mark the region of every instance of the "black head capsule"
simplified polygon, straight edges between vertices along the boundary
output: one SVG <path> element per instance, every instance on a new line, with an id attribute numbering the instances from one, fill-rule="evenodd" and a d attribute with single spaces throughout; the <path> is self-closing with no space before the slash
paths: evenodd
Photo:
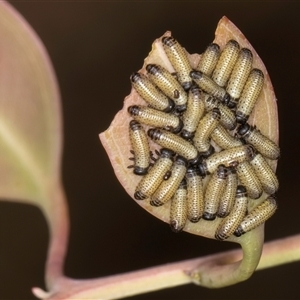
<path id="1" fill-rule="evenodd" d="M 204 208 L 204 190 L 201 176 L 199 170 L 198 170 L 193 167 L 189 167 L 187 170 L 186 174 L 187 188 L 187 217 L 191 222 L 195 223 L 199 221 L 203 214 Z"/>
<path id="2" fill-rule="evenodd" d="M 187 217 L 187 184 L 185 179 L 183 179 L 173 197 L 171 200 L 170 213 L 170 226 L 172 230 L 173 231 L 177 233 L 183 230 L 184 227 L 186 223 Z"/>
<path id="3" fill-rule="evenodd" d="M 159 129 L 154 129 L 152 128 L 148 130 L 148 136 L 156 143 L 162 147 L 169 149 L 188 160 L 189 164 L 195 164 L 199 161 L 200 157 L 198 152 L 197 150 L 192 144 L 181 137 L 177 135 L 167 131 Z"/>
<path id="4" fill-rule="evenodd" d="M 274 214 L 277 208 L 277 204 L 276 199 L 272 196 L 270 196 L 259 205 L 252 210 L 242 221 L 236 230 L 235 229 L 234 235 L 238 237 L 250 231 L 264 223 Z"/>
<path id="5" fill-rule="evenodd" d="M 133 166 L 129 166 L 129 168 L 133 167 L 134 171 L 133 172 L 137 175 L 145 175 L 147 172 L 149 168 L 150 164 L 150 149 L 148 141 L 147 136 L 142 126 L 138 121 L 132 120 L 129 124 L 129 135 L 131 143 L 133 149 L 134 159 L 134 164 Z"/>
<path id="6" fill-rule="evenodd" d="M 215 43 L 211 43 L 206 49 L 204 53 L 202 54 L 198 64 L 196 68 L 196 70 L 201 72 L 207 75 L 207 76 L 211 76 L 212 73 L 215 68 L 216 65 L 220 55 L 220 49 L 219 45 Z"/>
<path id="7" fill-rule="evenodd" d="M 160 110 L 166 112 L 171 112 L 174 108 L 175 105 L 173 100 L 170 99 L 157 88 L 145 75 L 141 73 L 135 72 L 130 77 L 131 82 L 133 87 L 142 98 L 152 107 L 158 110 Z"/>
<path id="8" fill-rule="evenodd" d="M 254 68 L 255 69 L 252 69 L 248 77 L 237 105 L 236 112 L 236 118 L 238 123 L 244 124 L 248 119 L 255 105 L 262 90 L 264 82 L 264 75 L 262 71 L 258 69 Z"/>
<path id="9" fill-rule="evenodd" d="M 229 40 L 222 51 L 213 73 L 212 76 L 213 81 L 217 83 L 220 87 L 224 87 L 227 83 L 238 57 L 240 49 L 240 47 L 237 41 L 233 40 Z"/>
<path id="10" fill-rule="evenodd" d="M 163 128 L 172 132 L 177 133 L 182 129 L 183 125 L 183 123 L 181 119 L 177 116 L 160 111 L 157 110 L 150 107 L 144 106 L 133 105 L 128 107 L 128 111 L 131 116 L 137 121 L 141 123 L 149 126 Z"/>
<path id="11" fill-rule="evenodd" d="M 183 47 L 179 44 L 177 40 L 170 36 L 166 37 L 163 37 L 162 40 L 163 47 L 165 52 L 176 72 L 177 78 L 178 80 L 185 90 L 189 90 L 192 84 L 192 81 L 189 75 L 189 74 L 192 70 L 191 66 L 188 60 L 188 58 L 186 52 Z"/>
<path id="12" fill-rule="evenodd" d="M 229 96 L 225 89 L 221 87 L 210 78 L 210 77 L 199 71 L 190 71 L 190 76 L 201 89 L 205 92 L 216 98 L 222 102 L 228 102 Z"/>
<path id="13" fill-rule="evenodd" d="M 151 197 L 163 181 L 165 176 L 171 168 L 174 160 L 175 153 L 171 150 L 162 148 L 160 151 L 160 155 L 154 164 L 149 170 L 148 172 L 141 180 L 138 184 L 135 191 L 134 198 L 137 200 L 143 200 Z"/>
<path id="14" fill-rule="evenodd" d="M 272 159 L 274 160 L 279 158 L 280 156 L 280 148 L 271 140 L 266 136 L 261 133 L 255 126 L 251 126 L 250 124 L 246 123 L 240 126 L 239 125 L 237 132 L 239 136 L 255 147 L 255 149 L 267 158 Z"/>
<path id="15" fill-rule="evenodd" d="M 172 166 L 171 170 L 171 174 L 169 178 L 161 183 L 151 198 L 150 203 L 153 206 L 160 206 L 164 204 L 170 200 L 174 195 L 185 175 L 187 167 L 187 161 L 183 158 L 179 156 L 178 156 Z"/>
<path id="16" fill-rule="evenodd" d="M 180 84 L 174 77 L 171 73 L 161 66 L 153 64 L 148 64 L 146 67 L 148 74 L 149 79 L 166 95 L 174 101 L 176 106 L 177 111 L 184 111 L 186 108 L 187 99 L 187 95 L 183 88 Z"/>

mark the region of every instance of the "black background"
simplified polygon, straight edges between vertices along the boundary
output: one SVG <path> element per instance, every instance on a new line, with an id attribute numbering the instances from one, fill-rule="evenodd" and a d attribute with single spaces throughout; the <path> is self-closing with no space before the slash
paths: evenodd
<path id="1" fill-rule="evenodd" d="M 54 65 L 60 86 L 64 119 L 64 137 L 63 178 L 69 204 L 71 219 L 71 234 L 65 268 L 66 275 L 75 278 L 90 278 L 110 275 L 219 252 L 237 246 L 227 243 L 222 243 L 185 233 L 175 234 L 169 229 L 168 225 L 154 218 L 133 202 L 117 181 L 105 152 L 98 138 L 98 134 L 107 128 L 116 112 L 122 108 L 124 98 L 130 91 L 129 75 L 140 68 L 151 47 L 152 41 L 170 29 L 174 36 L 190 53 L 201 52 L 214 37 L 214 31 L 219 19 L 225 15 L 239 27 L 264 61 L 272 80 L 278 100 L 280 124 L 280 144 L 282 153 L 277 172 L 280 182 L 280 189 L 278 193 L 279 209 L 266 226 L 266 241 L 272 240 L 299 233 L 299 156 L 298 147 L 300 126 L 299 122 L 300 100 L 299 89 L 300 46 L 299 42 L 300 32 L 299 2 L 262 1 L 243 2 L 212 1 L 184 2 L 127 2 L 113 1 L 107 2 L 53 1 L 49 2 L 21 1 L 11 1 L 32 26 L 45 44 Z M 35 299 L 30 290 L 32 286 L 44 287 L 43 278 L 48 238 L 47 225 L 38 208 L 14 203 L 0 202 L 0 299 Z M 247 281 L 234 286 L 216 290 L 211 290 L 192 285 L 188 285 L 136 296 L 129 299 L 299 299 L 299 262 L 257 272 Z"/>

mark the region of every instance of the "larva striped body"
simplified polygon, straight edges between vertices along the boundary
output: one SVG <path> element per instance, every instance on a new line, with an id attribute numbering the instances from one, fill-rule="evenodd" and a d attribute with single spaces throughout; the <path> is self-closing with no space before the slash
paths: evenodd
<path id="1" fill-rule="evenodd" d="M 154 142 L 163 147 L 166 148 L 170 149 L 178 154 L 183 157 L 187 159 L 189 163 L 193 164 L 197 163 L 199 159 L 199 155 L 197 149 L 190 143 L 181 137 L 177 135 L 164 130 L 158 129 L 149 129 L 148 131 L 148 135 Z"/>
<path id="2" fill-rule="evenodd" d="M 264 158 L 260 153 L 257 153 L 251 158 L 250 163 L 256 175 L 260 181 L 263 189 L 267 194 L 271 195 L 275 193 L 278 189 L 279 187 L 279 183 L 277 178 L 275 174 L 272 169 Z"/>
<path id="3" fill-rule="evenodd" d="M 162 148 L 160 151 L 160 156 L 148 172 L 141 180 L 138 184 L 136 188 L 134 196 L 136 200 L 143 200 L 148 198 L 152 196 L 164 179 L 165 174 L 171 169 L 173 163 L 173 159 L 175 154 L 173 151 L 166 149 Z"/>
<path id="4" fill-rule="evenodd" d="M 186 160 L 181 157 L 177 157 L 171 168 L 171 173 L 170 177 L 162 182 L 154 193 L 151 198 L 150 203 L 153 206 L 160 206 L 164 204 L 170 200 L 173 196 L 178 188 L 181 182 L 184 178 L 186 172 L 187 166 Z"/>
<path id="5" fill-rule="evenodd" d="M 176 133 L 180 132 L 181 128 L 182 128 L 183 124 L 182 120 L 177 116 L 170 114 L 154 109 L 150 107 L 144 106 L 133 105 L 128 107 L 128 111 L 131 116 L 137 121 L 141 123 L 149 126 L 163 128 L 170 131 L 174 133 Z"/>
<path id="6" fill-rule="evenodd" d="M 129 166 L 129 168 L 133 167 L 134 171 L 133 170 L 134 174 L 139 175 L 145 175 L 147 172 L 149 168 L 150 164 L 150 149 L 148 141 L 147 136 L 141 124 L 134 120 L 132 120 L 129 124 L 129 135 L 131 143 L 133 149 L 134 159 L 134 164 L 133 166 Z"/>
<path id="7" fill-rule="evenodd" d="M 246 233 L 259 226 L 268 220 L 275 212 L 277 208 L 277 203 L 274 197 L 270 196 L 259 205 L 256 207 L 247 215 L 245 217 L 240 224 L 236 230 L 235 229 L 234 235 L 239 237 L 240 236 Z"/>
<path id="8" fill-rule="evenodd" d="M 231 211 L 235 201 L 236 192 L 238 183 L 238 178 L 235 169 L 236 168 L 230 167 L 228 168 L 227 169 L 227 179 L 226 184 L 223 195 L 220 199 L 220 201 L 217 214 L 218 217 L 223 218 L 229 215 L 230 211 Z"/>
<path id="9" fill-rule="evenodd" d="M 234 130 L 237 124 L 234 112 L 215 98 L 206 94 L 204 98 L 205 110 L 209 111 L 216 107 L 219 108 L 221 116 L 220 119 L 220 124 L 225 128 L 229 130 Z"/>
<path id="10" fill-rule="evenodd" d="M 207 76 L 211 76 L 212 73 L 215 68 L 216 65 L 220 55 L 220 49 L 219 45 L 215 43 L 211 43 L 206 49 L 204 53 L 202 55 L 196 68 L 196 70 L 197 70 L 207 75 Z"/>
<path id="11" fill-rule="evenodd" d="M 189 74 L 192 70 L 191 66 L 188 60 L 187 55 L 185 51 L 179 43 L 173 37 L 169 36 L 170 37 L 163 37 L 162 40 L 162 44 L 165 52 L 176 72 L 178 80 L 181 84 L 185 90 L 187 90 L 191 87 L 192 83 L 192 81 L 189 75 Z"/>
<path id="12" fill-rule="evenodd" d="M 161 66 L 153 64 L 149 64 L 145 67 L 148 73 L 148 76 L 153 83 L 159 87 L 162 92 L 174 101 L 176 105 L 176 109 L 179 111 L 183 111 L 186 109 L 187 97 L 186 93 L 183 88 L 177 80 L 173 77 L 171 73 Z"/>
<path id="13" fill-rule="evenodd" d="M 193 138 L 195 132 L 199 122 L 204 113 L 205 106 L 204 103 L 203 98 L 203 94 L 198 87 L 194 86 L 189 90 L 188 96 L 187 107 L 187 108 L 185 112 L 184 112 L 182 116 L 183 124 L 184 124 L 181 132 L 181 136 L 186 139 L 190 139 Z"/>
<path id="14" fill-rule="evenodd" d="M 248 199 L 247 198 L 247 193 L 245 187 L 241 185 L 240 184 L 237 188 L 235 203 L 229 215 L 221 221 L 217 229 L 215 234 L 215 238 L 221 241 L 226 239 L 234 233 L 244 218 L 246 214 L 247 210 Z"/>
<path id="15" fill-rule="evenodd" d="M 221 101 L 221 102 L 226 103 L 229 101 L 230 97 L 229 95 L 224 88 L 221 87 L 210 78 L 210 77 L 199 71 L 192 71 L 190 74 L 191 77 L 200 88 L 205 92 L 216 98 Z"/>
<path id="16" fill-rule="evenodd" d="M 187 216 L 190 221 L 194 223 L 198 222 L 202 216 L 203 215 L 204 207 L 204 196 L 202 179 L 200 175 L 198 170 L 193 168 L 188 168 L 187 171 L 186 175 L 187 187 Z"/>
<path id="17" fill-rule="evenodd" d="M 215 219 L 217 214 L 220 201 L 220 200 L 223 195 L 225 189 L 227 178 L 227 174 L 228 176 L 227 170 L 224 165 L 219 165 L 217 170 L 213 173 L 207 185 L 204 198 L 204 208 L 203 219 L 211 221 Z"/>
<path id="18" fill-rule="evenodd" d="M 236 116 L 237 122 L 242 124 L 246 122 L 247 122 L 248 119 L 254 107 L 263 87 L 264 79 L 264 75 L 262 71 L 258 69 L 254 68 L 255 69 L 252 69 L 249 75 L 241 95 L 237 105 L 236 112 Z"/>
<path id="19" fill-rule="evenodd" d="M 230 76 L 235 64 L 239 54 L 240 48 L 240 47 L 237 41 L 233 40 L 229 40 L 222 51 L 211 78 L 221 87 L 224 87 L 226 84 Z"/>
<path id="20" fill-rule="evenodd" d="M 178 232 L 182 231 L 186 223 L 187 219 L 187 185 L 185 179 L 180 183 L 180 184 L 175 194 L 171 200 L 170 211 L 170 226 L 172 230 L 173 231 L 177 233 Z"/>
<path id="21" fill-rule="evenodd" d="M 264 135 L 254 126 L 250 126 L 247 122 L 239 127 L 237 131 L 238 135 L 254 146 L 257 151 L 267 158 L 272 159 L 274 160 L 279 158 L 280 156 L 280 149 L 274 142 Z"/>
<path id="22" fill-rule="evenodd" d="M 235 64 L 227 85 L 226 90 L 231 97 L 231 98 L 233 102 L 230 106 L 232 107 L 236 106 L 237 102 L 240 97 L 245 84 L 252 68 L 253 56 L 251 50 L 247 48 L 242 48 L 239 53 L 239 55 Z"/>
<path id="23" fill-rule="evenodd" d="M 214 129 L 215 130 L 211 133 L 211 137 L 214 142 L 221 148 L 223 149 L 227 149 L 235 147 L 240 146 L 243 144 L 241 140 L 233 136 L 220 124 Z"/>
<path id="24" fill-rule="evenodd" d="M 244 145 L 232 148 L 223 150 L 219 152 L 215 153 L 209 157 L 200 164 L 198 164 L 198 167 L 202 176 L 206 175 L 211 174 L 216 170 L 218 166 L 222 164 L 226 167 L 234 166 L 244 161 L 249 161 L 249 160 L 252 156 L 254 151 L 253 147 L 250 145 Z"/>
<path id="25" fill-rule="evenodd" d="M 249 162 L 250 161 L 245 161 L 236 166 L 236 171 L 238 175 L 240 183 L 245 186 L 247 190 L 248 196 L 252 199 L 257 199 L 262 195 L 263 189 L 262 185 L 256 173 L 253 168 Z"/>
<path id="26" fill-rule="evenodd" d="M 163 112 L 168 112 L 172 111 L 175 105 L 173 100 L 170 99 L 157 88 L 148 78 L 148 77 L 141 73 L 135 72 L 130 77 L 131 82 L 133 87 L 142 98 L 152 107 L 158 110 L 165 111 Z"/>
<path id="27" fill-rule="evenodd" d="M 214 109 L 207 113 L 200 121 L 196 130 L 193 141 L 195 146 L 199 152 L 201 156 L 207 157 L 213 153 L 214 149 L 210 143 L 210 138 L 211 134 L 215 129 L 219 123 L 220 117 L 220 112 L 218 108 L 214 108 Z"/>

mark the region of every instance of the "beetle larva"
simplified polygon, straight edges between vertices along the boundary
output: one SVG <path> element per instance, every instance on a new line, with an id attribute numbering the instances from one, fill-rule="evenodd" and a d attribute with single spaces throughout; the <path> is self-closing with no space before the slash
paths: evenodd
<path id="1" fill-rule="evenodd" d="M 240 48 L 240 47 L 237 41 L 233 40 L 229 40 L 225 46 L 221 53 L 218 61 L 212 75 L 212 78 L 219 86 L 224 87 L 226 84 L 229 78 L 237 59 L 239 54 Z"/>
<path id="2" fill-rule="evenodd" d="M 194 223 L 198 222 L 202 216 L 203 215 L 204 207 L 204 203 L 203 186 L 202 179 L 200 175 L 199 170 L 189 167 L 191 168 L 188 168 L 186 173 L 187 189 L 187 216 L 190 221 Z"/>
<path id="3" fill-rule="evenodd" d="M 247 190 L 248 196 L 252 199 L 258 199 L 261 195 L 263 191 L 263 188 L 261 183 L 249 161 L 246 161 L 241 163 L 236 166 L 236 171 L 238 175 L 240 183 L 245 186 Z M 253 157 L 252 155 L 250 159 Z"/>
<path id="4" fill-rule="evenodd" d="M 160 151 L 160 156 L 148 172 L 141 180 L 138 184 L 135 190 L 134 198 L 137 200 L 143 200 L 152 196 L 158 187 L 164 179 L 165 174 L 171 169 L 173 163 L 173 159 L 175 154 L 173 151 L 166 149 L 162 148 Z"/>
<path id="5" fill-rule="evenodd" d="M 153 206 L 160 206 L 164 204 L 170 200 L 173 196 L 178 188 L 185 175 L 187 167 L 187 163 L 185 159 L 179 156 L 178 156 L 172 166 L 171 171 L 170 177 L 162 182 L 154 193 L 151 198 L 150 203 Z"/>
<path id="6" fill-rule="evenodd" d="M 186 139 L 190 139 L 193 138 L 195 132 L 199 122 L 204 112 L 204 107 L 205 109 L 203 98 L 203 94 L 198 87 L 194 86 L 189 90 L 188 96 L 187 107 L 187 108 L 182 117 L 183 123 L 184 124 L 181 132 L 181 136 Z"/>
<path id="7" fill-rule="evenodd" d="M 239 146 L 243 144 L 241 140 L 233 136 L 220 124 L 214 129 L 215 130 L 211 133 L 211 137 L 214 142 L 221 148 L 223 149 L 227 149 Z"/>
<path id="8" fill-rule="evenodd" d="M 160 129 L 154 129 L 152 128 L 148 130 L 148 136 L 156 143 L 161 146 L 172 150 L 181 156 L 187 159 L 189 163 L 193 164 L 197 163 L 199 159 L 199 155 L 197 150 L 192 144 L 181 137 L 177 135 L 167 131 Z"/>
<path id="9" fill-rule="evenodd" d="M 275 174 L 272 169 L 264 158 L 260 153 L 257 153 L 250 159 L 250 163 L 254 170 L 256 174 L 256 175 L 260 181 L 263 189 L 266 193 L 270 195 L 275 193 L 278 189 L 279 187 L 279 183 L 277 178 Z"/>
<path id="10" fill-rule="evenodd" d="M 171 198 L 170 213 L 170 226 L 172 230 L 173 231 L 177 233 L 178 232 L 182 231 L 186 223 L 187 217 L 187 185 L 185 179 L 180 183 L 180 184 L 172 199 Z"/>
<path id="11" fill-rule="evenodd" d="M 198 167 L 200 171 L 200 174 L 203 176 L 211 174 L 217 169 L 218 165 L 222 164 L 226 166 L 227 167 L 234 166 L 244 161 L 249 161 L 249 160 L 252 156 L 254 151 L 255 151 L 251 145 L 243 145 L 236 147 L 232 148 L 223 150 L 219 152 L 215 153 L 203 161 L 202 163 L 198 164 Z"/>
<path id="12" fill-rule="evenodd" d="M 211 76 L 212 73 L 215 68 L 216 65 L 219 58 L 220 53 L 220 49 L 219 45 L 215 43 L 211 43 L 206 49 L 204 53 L 202 55 L 196 68 L 196 70 L 197 70 L 207 75 L 207 76 Z"/>
<path id="13" fill-rule="evenodd" d="M 146 133 L 140 123 L 134 120 L 132 120 L 129 124 L 129 135 L 131 143 L 133 149 L 134 159 L 133 157 L 134 165 L 130 166 L 127 167 L 129 168 L 133 168 L 134 170 L 133 169 L 134 174 L 139 175 L 145 175 L 147 172 L 150 165 L 150 149 Z"/>
<path id="14" fill-rule="evenodd" d="M 161 89 L 161 91 L 174 101 L 176 105 L 176 109 L 179 111 L 184 111 L 186 108 L 187 97 L 186 93 L 183 88 L 177 80 L 173 77 L 171 73 L 161 66 L 153 64 L 148 64 L 146 67 L 150 80 Z"/>
<path id="15" fill-rule="evenodd" d="M 252 69 L 249 75 L 241 95 L 237 105 L 236 112 L 236 118 L 238 123 L 246 123 L 254 107 L 263 87 L 264 79 L 264 75 L 262 71 L 258 69 L 254 68 L 255 69 Z"/>
<path id="16" fill-rule="evenodd" d="M 195 135 L 193 140 L 195 146 L 199 152 L 201 156 L 207 157 L 213 153 L 214 152 L 214 148 L 213 147 L 210 143 L 210 138 L 211 134 L 217 126 L 219 124 L 220 116 L 220 112 L 218 108 L 214 108 L 214 109 L 207 113 L 200 121 L 196 130 Z"/>
<path id="17" fill-rule="evenodd" d="M 178 133 L 181 129 L 183 125 L 182 121 L 179 117 L 172 114 L 170 114 L 154 109 L 150 107 L 144 106 L 133 105 L 128 107 L 128 111 L 131 116 L 137 121 L 141 123 L 149 126 L 163 128 L 167 130 L 169 130 L 175 133 Z"/>
<path id="18" fill-rule="evenodd" d="M 131 82 L 133 87 L 142 98 L 149 104 L 154 108 L 165 112 L 169 112 L 172 111 L 175 105 L 174 101 L 170 99 L 157 88 L 145 75 L 141 73 L 135 72 L 130 77 Z"/>
<path id="19" fill-rule="evenodd" d="M 237 188 L 236 194 L 235 203 L 232 210 L 231 211 L 228 216 L 221 221 L 217 229 L 215 234 L 215 238 L 221 241 L 228 238 L 230 236 L 234 233 L 244 218 L 246 214 L 247 210 L 247 205 L 248 201 L 246 189 L 244 186 L 240 185 Z"/>
<path id="20" fill-rule="evenodd" d="M 267 158 L 272 159 L 274 160 L 279 158 L 280 154 L 280 149 L 274 142 L 264 135 L 254 126 L 252 126 L 247 123 L 246 123 L 238 127 L 237 134 L 248 142 L 248 143 L 253 145 L 257 151 L 258 151 L 264 156 Z"/>
<path id="21" fill-rule="evenodd" d="M 173 37 L 169 36 L 170 37 L 164 37 L 162 38 L 162 42 L 164 50 L 176 72 L 176 73 L 178 80 L 181 84 L 185 90 L 187 90 L 191 87 L 192 83 L 192 81 L 189 75 L 189 74 L 192 70 L 191 66 L 188 60 L 187 55 L 185 51 L 179 43 Z"/>
<path id="22" fill-rule="evenodd" d="M 224 165 L 219 165 L 217 169 L 212 175 L 207 185 L 204 197 L 204 208 L 203 219 L 211 221 L 215 219 L 217 214 L 220 201 L 221 198 L 224 192 L 227 180 L 227 174 L 228 176 L 227 170 Z"/>
<path id="23" fill-rule="evenodd" d="M 226 103 L 229 102 L 230 98 L 229 94 L 227 93 L 225 89 L 221 87 L 210 78 L 210 77 L 199 71 L 191 71 L 190 74 L 191 77 L 200 88 L 205 92 L 216 98 L 222 102 Z"/>
<path id="24" fill-rule="evenodd" d="M 231 97 L 233 103 L 229 106 L 231 107 L 235 107 L 240 97 L 245 84 L 248 77 L 252 68 L 253 56 L 251 50 L 247 48 L 242 48 L 239 53 L 239 55 L 233 69 L 231 74 L 227 85 L 226 90 Z"/>
<path id="25" fill-rule="evenodd" d="M 206 94 L 204 97 L 205 110 L 208 111 L 212 110 L 213 108 L 218 107 L 220 111 L 221 116 L 220 119 L 220 124 L 229 130 L 234 130 L 236 126 L 236 120 L 234 112 L 215 98 Z"/>
<path id="26" fill-rule="evenodd" d="M 256 207 L 247 215 L 245 217 L 240 224 L 236 230 L 235 229 L 234 235 L 239 237 L 240 236 L 245 233 L 248 232 L 262 224 L 270 218 L 275 212 L 277 208 L 277 203 L 274 197 L 270 196 L 259 205 Z"/>
<path id="27" fill-rule="evenodd" d="M 223 195 L 220 199 L 220 201 L 217 214 L 218 217 L 223 218 L 229 215 L 230 211 L 231 211 L 234 204 L 236 193 L 238 183 L 238 179 L 235 168 L 231 167 L 230 167 L 226 169 L 228 174 L 227 176 L 227 180 Z"/>

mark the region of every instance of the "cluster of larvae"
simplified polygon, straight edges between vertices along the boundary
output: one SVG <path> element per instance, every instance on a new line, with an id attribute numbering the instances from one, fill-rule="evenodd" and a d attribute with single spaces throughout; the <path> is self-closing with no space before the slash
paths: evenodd
<path id="1" fill-rule="evenodd" d="M 264 75 L 262 71 L 252 66 L 253 58 L 251 50 L 241 47 L 237 41 L 229 40 L 222 50 L 218 44 L 213 43 L 209 45 L 201 57 L 196 69 L 192 69 L 184 49 L 172 36 L 162 37 L 163 48 L 175 71 L 174 75 L 160 65 L 150 63 L 146 67 L 147 75 L 137 71 L 130 78 L 133 87 L 147 104 L 130 106 L 127 111 L 133 118 L 129 124 L 129 134 L 133 150 L 133 165 L 129 166 L 135 174 L 141 176 L 134 195 L 135 199 L 150 201 L 151 206 L 161 206 L 170 200 L 170 225 L 173 231 L 180 232 L 188 221 L 196 223 L 201 219 L 211 221 L 218 217 L 222 219 L 215 233 L 215 239 L 223 240 L 232 235 L 240 236 L 265 222 L 275 211 L 277 206 L 274 194 L 278 188 L 278 180 L 266 159 L 277 160 L 280 154 L 279 147 L 255 127 L 247 122 L 263 87 Z M 266 195 L 264 200 L 248 213 L 248 202 L 259 198 L 264 191 Z M 155 159 L 149 145 L 149 138 L 161 147 Z M 207 175 L 207 184 L 202 184 Z"/>

